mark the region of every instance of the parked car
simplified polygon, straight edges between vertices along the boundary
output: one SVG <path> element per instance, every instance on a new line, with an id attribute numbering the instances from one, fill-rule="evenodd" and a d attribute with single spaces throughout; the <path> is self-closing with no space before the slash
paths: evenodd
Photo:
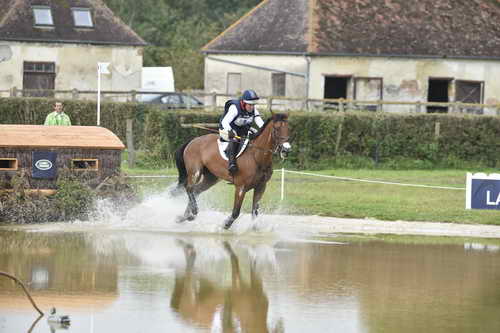
<path id="1" fill-rule="evenodd" d="M 144 103 L 155 104 L 162 108 L 169 109 L 180 109 L 201 108 L 205 105 L 194 96 L 183 93 L 174 92 L 170 92 L 159 95 L 153 95 L 143 94 L 140 100 Z"/>

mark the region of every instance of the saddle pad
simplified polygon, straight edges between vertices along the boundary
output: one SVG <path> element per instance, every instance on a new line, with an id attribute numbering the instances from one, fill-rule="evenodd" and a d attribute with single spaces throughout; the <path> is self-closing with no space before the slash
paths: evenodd
<path id="1" fill-rule="evenodd" d="M 220 137 L 217 141 L 220 155 L 224 160 L 228 160 L 228 158 L 225 152 L 229 143 L 230 142 L 221 141 Z M 245 139 L 245 140 L 243 143 L 243 145 L 241 145 L 236 157 L 239 157 L 245 150 L 248 145 L 249 141 L 249 139 Z"/>

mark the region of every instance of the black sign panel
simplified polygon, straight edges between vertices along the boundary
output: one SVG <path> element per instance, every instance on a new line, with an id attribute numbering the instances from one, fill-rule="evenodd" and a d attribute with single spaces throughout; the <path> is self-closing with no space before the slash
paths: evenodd
<path id="1" fill-rule="evenodd" d="M 57 163 L 56 165 L 57 153 L 55 152 L 49 152 L 40 151 L 36 152 L 33 152 L 32 157 L 32 177 L 40 179 L 54 179 L 57 175 Z"/>

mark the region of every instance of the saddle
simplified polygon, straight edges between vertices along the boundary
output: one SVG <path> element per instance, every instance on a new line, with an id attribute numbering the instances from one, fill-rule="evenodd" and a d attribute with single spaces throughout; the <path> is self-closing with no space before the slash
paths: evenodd
<path id="1" fill-rule="evenodd" d="M 228 160 L 228 157 L 226 152 L 229 142 L 225 141 L 222 141 L 220 137 L 217 141 L 220 155 L 224 160 Z M 238 151 L 236 155 L 237 159 L 246 149 L 250 140 L 247 138 L 241 143 L 240 143 Z"/>

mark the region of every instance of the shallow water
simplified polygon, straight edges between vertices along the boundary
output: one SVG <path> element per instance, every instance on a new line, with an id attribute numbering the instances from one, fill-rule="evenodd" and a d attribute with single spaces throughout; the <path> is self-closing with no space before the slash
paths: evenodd
<path id="1" fill-rule="evenodd" d="M 100 214 L 93 222 L 0 228 L 0 271 L 9 272 L 25 282 L 36 303 L 46 312 L 54 305 L 59 313 L 71 316 L 71 325 L 66 328 L 47 324 L 47 315 L 32 326 L 38 315 L 19 287 L 10 280 L 0 276 L 0 332 L 48 332 L 270 332 L 500 332 L 500 252 L 497 246 L 457 241 L 451 244 L 410 244 L 406 242 L 387 242 L 362 236 L 348 238 L 310 232 L 315 228 L 294 228 L 285 221 L 264 216 L 254 223 L 245 214 L 230 232 L 220 231 L 225 214 L 205 210 L 194 223 L 180 225 L 173 223 L 175 214 L 182 212 L 183 205 L 171 201 L 166 204 L 162 197 L 155 197 L 133 210 L 122 214 L 111 213 L 104 203 Z"/>

